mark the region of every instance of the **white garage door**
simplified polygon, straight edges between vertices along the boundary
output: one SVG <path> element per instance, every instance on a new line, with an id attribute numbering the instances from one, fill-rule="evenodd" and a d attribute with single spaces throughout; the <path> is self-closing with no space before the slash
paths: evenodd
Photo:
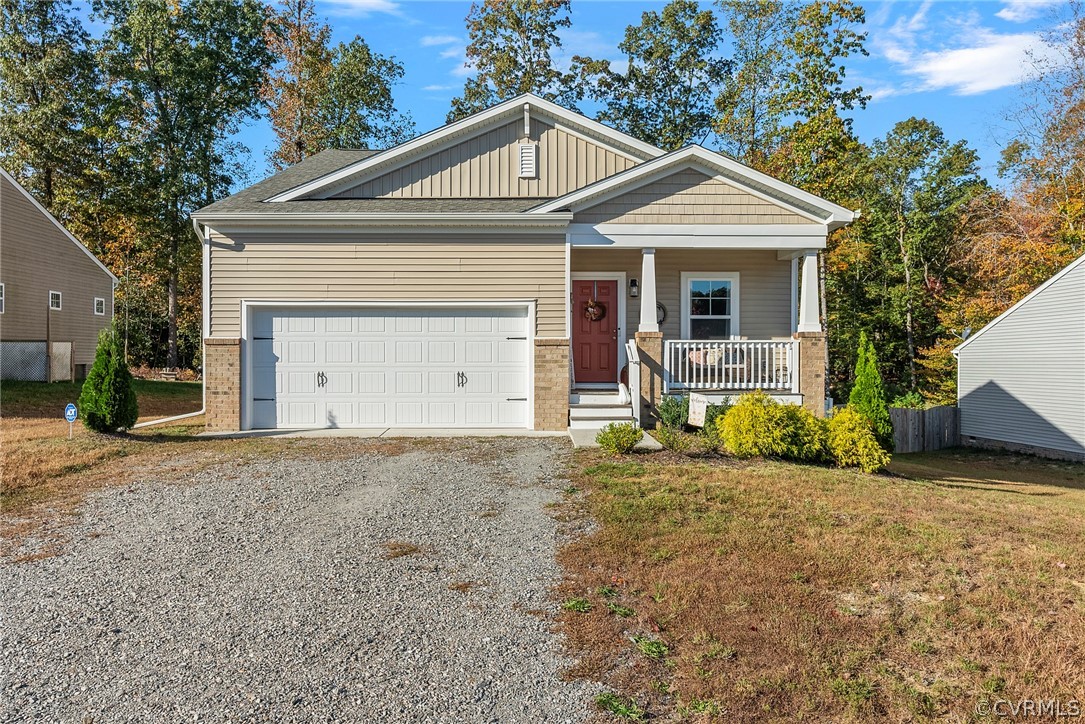
<path id="1" fill-rule="evenodd" d="M 528 311 L 523 307 L 503 309 L 258 309 L 252 315 L 252 341 L 251 428 L 401 427 L 526 427 L 528 423 Z"/>

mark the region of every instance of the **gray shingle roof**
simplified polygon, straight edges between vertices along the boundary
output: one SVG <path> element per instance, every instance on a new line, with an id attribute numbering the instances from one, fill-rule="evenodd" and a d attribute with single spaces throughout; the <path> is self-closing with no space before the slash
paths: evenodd
<path id="1" fill-rule="evenodd" d="M 302 200 L 273 203 L 262 203 L 267 199 L 376 154 L 376 150 L 349 150 L 327 149 L 268 178 L 197 211 L 196 215 L 211 213 L 249 213 L 276 214 L 330 212 L 391 213 L 518 213 L 538 205 L 548 199 L 542 198 L 395 198 Z"/>

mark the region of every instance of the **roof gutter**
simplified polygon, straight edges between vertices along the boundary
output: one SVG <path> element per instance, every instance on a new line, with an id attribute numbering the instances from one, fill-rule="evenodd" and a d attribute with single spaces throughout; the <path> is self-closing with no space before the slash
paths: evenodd
<path id="1" fill-rule="evenodd" d="M 422 225 L 445 226 L 563 226 L 573 219 L 573 212 L 556 212 L 544 215 L 530 215 L 523 213 L 376 213 L 346 212 L 298 212 L 276 213 L 244 212 L 213 212 L 192 216 L 194 225 L 218 222 L 233 222 L 277 224 L 285 221 L 330 226 L 358 223 L 365 223 L 392 226 L 415 226 Z"/>

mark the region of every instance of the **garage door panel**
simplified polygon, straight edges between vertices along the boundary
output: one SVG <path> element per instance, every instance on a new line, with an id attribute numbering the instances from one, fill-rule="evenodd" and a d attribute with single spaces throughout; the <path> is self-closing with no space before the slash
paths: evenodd
<path id="1" fill-rule="evenodd" d="M 398 364 L 405 364 L 418 363 L 422 362 L 422 341 L 399 341 L 395 343 L 395 362 Z"/>
<path id="2" fill-rule="evenodd" d="M 326 406 L 327 423 L 329 427 L 353 427 L 357 424 L 354 414 L 354 403 L 348 402 L 328 402 Z"/>
<path id="3" fill-rule="evenodd" d="M 526 309 L 331 309 L 258 310 L 252 319 L 254 336 L 271 338 L 252 341 L 252 427 L 448 427 L 527 426 L 530 353 Z"/>
<path id="4" fill-rule="evenodd" d="M 431 341 L 426 343 L 427 361 L 432 364 L 450 365 L 455 363 L 457 355 L 457 346 L 455 341 L 451 340 L 443 341 Z"/>
<path id="5" fill-rule="evenodd" d="M 287 344 L 285 350 L 284 361 L 289 364 L 311 364 L 316 362 L 316 345 L 315 341 L 306 340 L 304 341 L 292 341 Z"/>
<path id="6" fill-rule="evenodd" d="M 378 372 L 361 372 L 357 374 L 358 384 L 358 393 L 361 395 L 383 395 L 386 391 L 386 373 L 382 371 Z"/>
<path id="7" fill-rule="evenodd" d="M 355 361 L 354 356 L 355 343 L 351 341 L 328 341 L 324 343 L 324 361 L 329 364 L 352 363 Z"/>
<path id="8" fill-rule="evenodd" d="M 310 395 L 315 394 L 317 387 L 317 373 L 314 371 L 300 371 L 298 372 L 290 372 L 285 375 L 285 385 L 282 391 L 282 395 Z"/>
<path id="9" fill-rule="evenodd" d="M 395 418 L 392 424 L 400 426 L 418 426 L 423 424 L 423 403 L 419 402 L 397 402 L 395 405 Z"/>
<path id="10" fill-rule="evenodd" d="M 383 364 L 387 361 L 386 347 L 386 343 L 382 341 L 363 341 L 358 343 L 358 361 L 362 363 L 371 364 Z"/>

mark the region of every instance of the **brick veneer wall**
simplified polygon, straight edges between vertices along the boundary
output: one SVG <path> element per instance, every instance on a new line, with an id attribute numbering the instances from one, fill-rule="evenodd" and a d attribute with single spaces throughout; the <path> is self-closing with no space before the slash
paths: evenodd
<path id="1" fill-rule="evenodd" d="M 240 428 L 241 384 L 240 338 L 205 338 L 205 347 L 204 371 L 206 390 L 206 430 L 211 431 L 235 431 Z"/>
<path id="2" fill-rule="evenodd" d="M 662 398 L 663 370 L 663 332 L 635 332 L 635 338 L 640 361 L 641 426 L 647 428 L 654 428 L 654 418 L 652 414 Z"/>
<path id="3" fill-rule="evenodd" d="M 826 353 L 826 338 L 823 333 L 802 332 L 795 334 L 799 341 L 799 391 L 803 397 L 803 406 L 818 417 L 825 417 L 825 379 L 827 358 Z"/>
<path id="4" fill-rule="evenodd" d="M 536 338 L 534 354 L 534 424 L 535 430 L 563 431 L 568 429 L 570 379 L 569 346 L 569 338 Z"/>

